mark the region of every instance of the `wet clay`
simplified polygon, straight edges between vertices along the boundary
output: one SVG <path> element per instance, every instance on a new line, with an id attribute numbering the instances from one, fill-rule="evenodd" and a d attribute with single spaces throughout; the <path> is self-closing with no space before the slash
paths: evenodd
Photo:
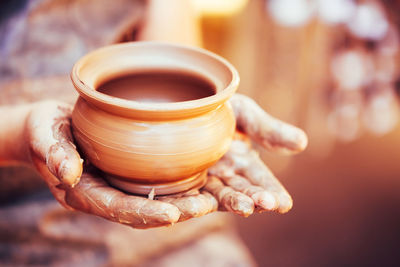
<path id="1" fill-rule="evenodd" d="M 156 71 L 138 72 L 129 74 L 106 81 L 98 86 L 97 91 L 112 96 L 129 100 L 133 100 L 145 103 L 161 103 L 178 102 L 194 100 L 214 95 L 216 91 L 215 85 L 200 75 L 194 73 L 163 70 L 154 70 Z"/>
<path id="2" fill-rule="evenodd" d="M 72 115 L 72 128 L 74 137 L 86 160 L 104 172 L 104 177 L 110 184 L 127 192 L 146 195 L 154 191 L 155 195 L 172 194 L 201 187 L 207 178 L 207 169 L 218 161 L 229 149 L 235 129 L 235 121 L 232 108 L 228 101 L 237 88 L 239 81 L 237 71 L 227 61 L 216 55 L 201 49 L 155 42 L 132 42 L 104 47 L 90 53 L 76 63 L 71 73 L 72 82 L 80 96 L 75 105 Z"/>

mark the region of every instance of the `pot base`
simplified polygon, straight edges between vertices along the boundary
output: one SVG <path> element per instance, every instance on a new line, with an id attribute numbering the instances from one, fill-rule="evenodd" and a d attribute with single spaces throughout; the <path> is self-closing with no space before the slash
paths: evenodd
<path id="1" fill-rule="evenodd" d="M 153 188 L 155 196 L 163 195 L 167 195 L 179 193 L 187 191 L 193 189 L 198 189 L 205 185 L 207 178 L 207 170 L 205 170 L 200 173 L 194 175 L 188 178 L 182 180 L 164 183 L 152 184 L 147 184 L 139 183 L 114 176 L 106 174 L 104 178 L 113 186 L 126 192 L 135 194 L 144 195 L 149 195 Z"/>

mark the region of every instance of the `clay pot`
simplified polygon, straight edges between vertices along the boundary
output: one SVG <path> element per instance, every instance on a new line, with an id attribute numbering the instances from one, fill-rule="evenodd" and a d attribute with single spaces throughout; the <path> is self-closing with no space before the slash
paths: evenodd
<path id="1" fill-rule="evenodd" d="M 202 49 L 157 42 L 135 42 L 113 45 L 99 49 L 88 54 L 79 60 L 72 69 L 71 76 L 73 84 L 80 95 L 72 115 L 72 127 L 74 136 L 86 159 L 105 173 L 105 178 L 113 185 L 125 191 L 140 194 L 147 194 L 154 188 L 156 194 L 171 194 L 202 186 L 205 182 L 207 168 L 220 159 L 230 146 L 235 127 L 235 122 L 232 110 L 228 100 L 236 90 L 239 82 L 239 76 L 233 66 L 221 57 Z M 126 73 L 143 72 L 153 70 L 172 70 L 191 71 L 211 81 L 216 86 L 216 95 L 190 101 L 167 103 L 144 103 L 114 97 L 95 91 L 99 84 Z"/>

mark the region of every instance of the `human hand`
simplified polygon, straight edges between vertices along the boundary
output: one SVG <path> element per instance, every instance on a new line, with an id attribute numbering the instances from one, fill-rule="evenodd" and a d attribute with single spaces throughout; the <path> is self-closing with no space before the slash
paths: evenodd
<path id="1" fill-rule="evenodd" d="M 255 209 L 257 212 L 276 210 L 283 214 L 292 208 L 292 199 L 286 190 L 269 169 L 264 164 L 255 150 L 251 145 L 250 140 L 261 145 L 266 149 L 270 151 L 286 154 L 293 154 L 304 150 L 307 145 L 307 137 L 303 131 L 293 126 L 280 121 L 269 115 L 264 111 L 250 98 L 236 93 L 231 100 L 231 102 L 236 118 L 238 130 L 242 132 L 236 135 L 230 149 L 221 160 L 209 169 L 209 178 L 204 190 L 209 192 L 215 196 L 219 203 L 220 210 L 228 210 L 243 216 L 248 216 L 252 214 Z"/>
<path id="2" fill-rule="evenodd" d="M 218 204 L 213 196 L 207 192 L 200 193 L 196 190 L 173 196 L 166 197 L 154 200 L 139 196 L 128 195 L 110 186 L 102 179 L 99 171 L 88 164 L 83 164 L 79 154 L 74 144 L 70 129 L 71 106 L 62 103 L 51 101 L 44 101 L 34 105 L 26 120 L 25 133 L 28 142 L 32 160 L 37 169 L 49 187 L 55 198 L 66 208 L 81 211 L 103 217 L 109 220 L 129 225 L 135 228 L 147 228 L 168 225 L 194 217 L 201 216 L 217 209 Z"/>

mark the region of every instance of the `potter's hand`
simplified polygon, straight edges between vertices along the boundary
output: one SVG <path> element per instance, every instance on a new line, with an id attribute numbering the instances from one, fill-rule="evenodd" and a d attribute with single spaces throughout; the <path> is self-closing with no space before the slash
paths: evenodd
<path id="1" fill-rule="evenodd" d="M 128 195 L 111 187 L 101 178 L 97 170 L 89 165 L 84 165 L 82 174 L 82 161 L 73 142 L 70 130 L 70 123 L 71 107 L 62 103 L 51 101 L 45 101 L 34 105 L 26 120 L 26 132 L 33 162 L 55 197 L 61 204 L 67 208 L 81 211 L 103 217 L 109 220 L 129 225 L 136 228 L 147 228 L 167 225 L 194 217 L 201 216 L 217 209 L 218 205 L 215 199 L 210 193 L 194 191 L 179 195 L 161 198 L 157 200 L 152 200 L 144 197 Z"/>
<path id="2" fill-rule="evenodd" d="M 249 216 L 255 210 L 259 211 L 274 210 L 284 213 L 291 209 L 292 205 L 292 200 L 289 194 L 260 158 L 258 154 L 251 146 L 249 139 L 261 145 L 266 149 L 275 152 L 287 154 L 293 154 L 304 150 L 307 144 L 307 137 L 303 131 L 295 127 L 280 121 L 272 117 L 266 113 L 251 99 L 243 95 L 237 94 L 230 100 L 235 113 L 238 130 L 244 134 L 237 134 L 229 150 L 219 162 L 209 169 L 209 179 L 204 189 L 216 197 L 219 203 L 219 208 L 223 210 L 228 210 L 243 216 Z"/>

